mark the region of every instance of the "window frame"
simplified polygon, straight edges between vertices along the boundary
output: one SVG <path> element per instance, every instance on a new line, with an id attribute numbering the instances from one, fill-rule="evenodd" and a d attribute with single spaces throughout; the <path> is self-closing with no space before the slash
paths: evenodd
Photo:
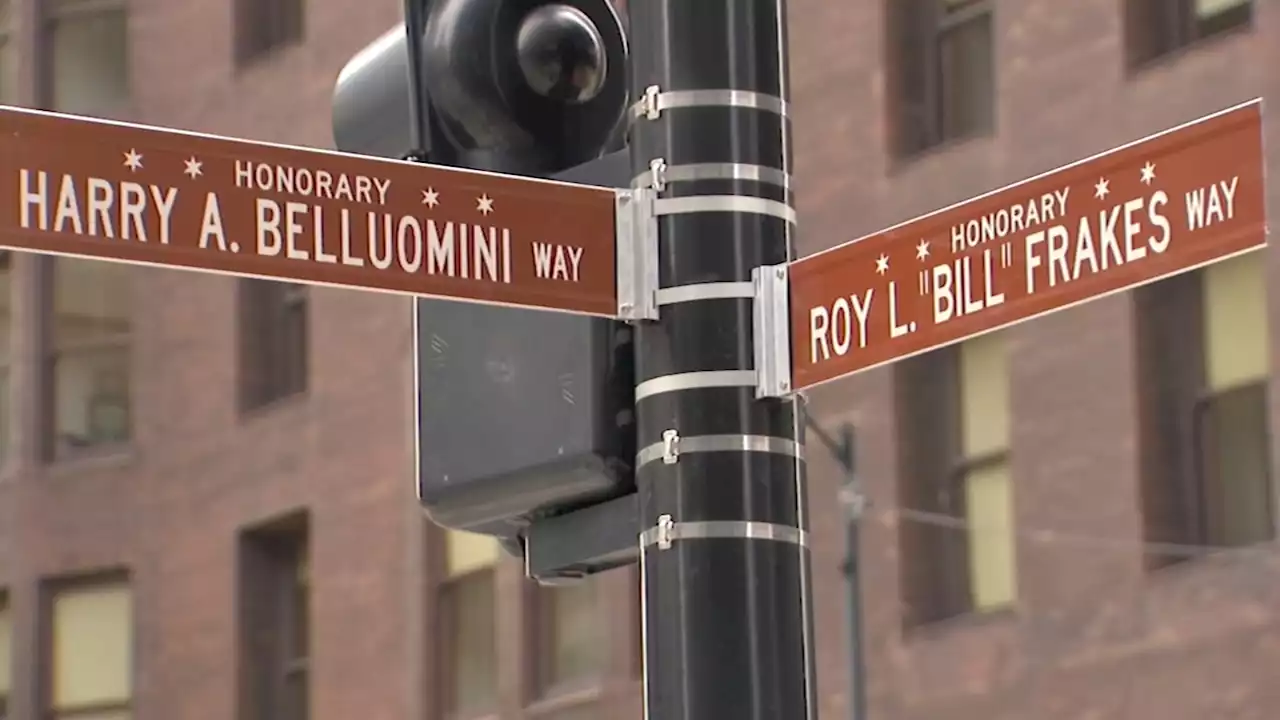
<path id="1" fill-rule="evenodd" d="M 42 105 L 61 112 L 54 99 L 57 94 L 55 71 L 56 35 L 59 23 L 68 19 L 74 19 L 112 12 L 122 12 L 127 27 L 131 20 L 129 0 L 51 0 L 39 3 L 38 9 L 40 30 L 36 69 Z M 132 97 L 133 73 L 130 43 L 126 42 L 125 47 L 124 96 L 110 106 L 92 109 L 94 114 L 108 116 L 118 115 L 128 107 Z"/>
<path id="2" fill-rule="evenodd" d="M 1245 545 L 1232 545 L 1214 529 L 1218 524 L 1213 516 L 1217 498 L 1225 494 L 1228 478 L 1215 477 L 1217 468 L 1212 463 L 1214 438 L 1209 434 L 1208 418 L 1218 403 L 1226 399 L 1247 394 L 1258 393 L 1265 408 L 1268 404 L 1269 379 L 1263 378 L 1214 391 L 1203 391 L 1192 407 L 1192 449 L 1193 461 L 1191 472 L 1195 480 L 1196 505 L 1192 522 L 1192 538 L 1197 545 L 1222 550 L 1268 542 L 1276 537 L 1276 524 L 1274 475 L 1269 460 L 1262 465 L 1264 501 L 1262 505 L 1266 510 L 1268 534 Z M 1264 438 L 1263 446 L 1270 448 L 1268 420 L 1265 414 L 1262 427 L 1253 429 L 1260 431 Z"/>
<path id="3" fill-rule="evenodd" d="M 437 655 L 436 666 L 439 678 L 439 691 L 437 695 L 437 717 L 449 720 L 461 720 L 492 715 L 497 711 L 501 701 L 500 696 L 499 666 L 501 654 L 497 632 L 491 648 L 494 672 L 492 691 L 489 704 L 471 708 L 459 708 L 457 694 L 458 674 L 461 664 L 453 661 L 459 652 L 452 629 L 458 613 L 457 591 L 460 586 L 480 580 L 488 583 L 488 589 L 493 599 L 493 623 L 497 623 L 498 607 L 498 564 L 477 567 L 452 576 L 442 572 L 440 581 L 436 583 L 435 594 L 438 633 L 433 644 Z M 442 532 L 439 537 L 446 538 Z"/>
<path id="4" fill-rule="evenodd" d="M 902 619 L 904 630 L 927 626 L 967 613 L 968 533 L 959 525 L 923 522 L 909 516 L 912 511 L 944 515 L 957 523 L 963 520 L 955 475 L 958 459 L 962 459 L 959 348 L 955 343 L 903 361 L 893 366 L 899 463 L 898 504 L 909 513 L 898 524 L 901 570 Z M 917 452 L 922 447 L 932 451 Z"/>
<path id="5" fill-rule="evenodd" d="M 909 566 L 900 574 L 903 603 L 902 625 L 906 631 L 931 626 L 963 617 L 984 617 L 1012 609 L 1018 602 L 984 609 L 976 608 L 970 555 L 973 530 L 968 524 L 967 481 L 977 471 L 1010 464 L 1012 457 L 1011 442 L 1000 449 L 969 456 L 963 448 L 964 416 L 961 358 L 963 343 L 955 343 L 903 361 L 895 368 L 895 410 L 899 439 L 899 504 L 908 510 L 946 516 L 949 522 L 930 523 L 907 517 L 899 521 L 898 536 L 900 563 Z M 936 447 L 936 453 L 918 453 L 919 447 Z M 1010 541 L 1016 546 L 1016 531 Z"/>
<path id="6" fill-rule="evenodd" d="M 123 566 L 78 575 L 49 578 L 41 580 L 39 596 L 40 617 L 37 625 L 39 648 L 37 665 L 40 717 L 46 720 L 70 720 L 87 715 L 111 712 L 131 712 L 135 701 L 136 685 L 129 688 L 128 701 L 101 703 L 59 710 L 54 705 L 54 675 L 57 661 L 54 655 L 54 609 L 57 598 L 65 593 L 107 587 L 124 587 L 128 591 L 135 620 L 131 629 L 129 658 L 134 667 L 133 677 L 136 682 L 137 648 L 137 589 L 131 571 Z"/>
<path id="7" fill-rule="evenodd" d="M 1223 494 L 1221 480 L 1210 476 L 1208 440 L 1205 435 L 1206 416 L 1218 400 L 1237 392 L 1260 392 L 1269 408 L 1270 376 L 1211 390 L 1206 365 L 1208 352 L 1207 321 L 1203 308 L 1207 275 L 1202 269 L 1168 278 L 1136 290 L 1132 300 L 1138 332 L 1137 362 L 1141 451 L 1141 508 L 1143 515 L 1143 538 L 1147 545 L 1145 564 L 1149 572 L 1187 563 L 1205 552 L 1213 553 L 1254 546 L 1276 539 L 1275 477 L 1269 457 L 1263 468 L 1269 522 L 1267 535 L 1244 543 L 1228 544 L 1212 530 L 1210 496 Z M 1195 553 L 1168 553 L 1168 546 L 1197 548 Z M 1269 433 L 1270 415 L 1264 412 L 1264 433 Z"/>
<path id="8" fill-rule="evenodd" d="M 135 430 L 135 382 L 133 366 L 135 332 L 134 273 L 129 272 L 129 329 L 62 347 L 57 342 L 58 309 L 57 304 L 57 269 L 59 261 L 101 263 L 106 261 L 87 258 L 52 256 L 36 256 L 36 279 L 39 302 L 39 335 L 38 340 L 40 367 L 37 387 L 40 393 L 40 456 L 46 464 L 65 462 L 78 459 L 119 453 L 133 443 Z M 124 405 L 126 416 L 125 437 L 119 441 L 95 443 L 83 447 L 67 448 L 59 441 L 58 388 L 58 363 L 68 357 L 113 350 L 121 351 L 124 355 L 125 379 Z"/>
<path id="9" fill-rule="evenodd" d="M 1130 70 L 1138 70 L 1179 54 L 1204 42 L 1252 29 L 1256 22 L 1257 0 L 1249 0 L 1214 17 L 1214 23 L 1197 17 L 1196 0 L 1125 0 L 1126 56 Z"/>
<path id="10" fill-rule="evenodd" d="M 953 8 L 947 8 L 947 0 L 888 0 L 886 6 L 889 79 L 893 86 L 892 116 L 890 125 L 893 129 L 891 146 L 898 159 L 908 159 L 948 145 L 991 135 L 996 131 L 997 115 L 996 102 L 998 65 L 994 0 L 962 0 Z M 948 77 L 942 56 L 944 43 L 948 35 L 959 30 L 969 23 L 984 20 L 991 24 L 991 76 L 988 80 L 991 106 L 987 126 L 967 132 L 951 131 L 946 98 Z"/>
<path id="11" fill-rule="evenodd" d="M 602 650 L 594 671 L 575 677 L 556 680 L 555 673 L 558 626 L 556 622 L 555 599 L 557 591 L 573 586 L 543 586 L 529 580 L 529 590 L 525 594 L 525 609 L 530 630 L 526 652 L 528 682 L 534 703 L 554 703 L 557 709 L 567 709 L 568 703 L 562 708 L 558 701 L 571 698 L 569 702 L 576 705 L 580 695 L 597 695 L 610 675 L 608 651 Z M 589 586 L 593 597 L 591 621 L 600 632 L 601 642 L 597 647 L 604 648 L 607 634 L 603 609 L 607 601 L 606 587 L 596 574 L 576 582 Z"/>
<path id="12" fill-rule="evenodd" d="M 311 294 L 306 284 L 255 278 L 239 278 L 236 287 L 238 314 L 238 369 L 237 386 L 238 404 L 241 414 L 251 414 L 307 393 L 310 387 Z"/>
<path id="13" fill-rule="evenodd" d="M 306 720 L 310 715 L 313 587 L 310 581 L 314 555 L 312 524 L 309 511 L 301 508 L 264 523 L 242 528 L 237 537 L 238 648 L 241 661 L 238 693 L 242 716 L 264 720 Z M 286 717 L 293 684 L 299 677 L 303 684 L 303 707 L 296 710 L 301 717 Z M 300 586 L 305 590 L 303 616 L 298 615 L 297 591 Z M 296 654 L 302 633 L 302 655 Z"/>
<path id="14" fill-rule="evenodd" d="M 235 0 L 232 7 L 232 25 L 234 62 L 237 69 L 246 69 L 274 55 L 279 51 L 302 43 L 306 36 L 307 7 L 305 0 Z"/>

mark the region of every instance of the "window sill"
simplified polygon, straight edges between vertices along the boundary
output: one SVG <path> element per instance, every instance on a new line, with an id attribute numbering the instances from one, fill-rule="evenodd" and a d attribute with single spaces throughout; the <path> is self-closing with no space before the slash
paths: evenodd
<path id="1" fill-rule="evenodd" d="M 963 614 L 924 623 L 908 626 L 903 629 L 903 638 L 906 643 L 929 642 L 954 634 L 969 632 L 996 625 L 1003 625 L 1015 621 L 1019 616 L 1019 609 L 1016 603 L 985 611 L 973 611 Z"/>
<path id="2" fill-rule="evenodd" d="M 79 475 L 91 472 L 126 468 L 135 464 L 138 458 L 137 449 L 131 444 L 124 444 L 83 451 L 49 461 L 42 467 L 41 476 L 54 479 Z"/>
<path id="3" fill-rule="evenodd" d="M 918 166 L 969 148 L 978 147 L 993 142 L 997 136 L 997 130 L 993 128 L 984 132 L 952 139 L 906 154 L 894 154 L 890 156 L 886 175 L 891 178 L 913 170 Z"/>
<path id="4" fill-rule="evenodd" d="M 306 390 L 301 390 L 246 409 L 239 410 L 238 418 L 241 423 L 251 423 L 265 417 L 275 415 L 304 405 L 310 396 Z"/>
<path id="5" fill-rule="evenodd" d="M 1272 553 L 1276 546 L 1276 538 L 1255 541 L 1248 545 L 1225 546 L 1188 546 L 1189 554 L 1176 561 L 1156 566 L 1146 565 L 1145 570 L 1146 577 L 1155 584 L 1174 583 L 1199 580 L 1184 580 L 1189 573 L 1198 573 L 1208 566 L 1242 562 L 1247 556 Z M 1189 552 L 1191 547 L 1195 548 L 1194 553 Z"/>
<path id="6" fill-rule="evenodd" d="M 546 691 L 544 696 L 526 706 L 526 713 L 531 717 L 550 715 L 578 706 L 600 701 L 603 696 L 603 687 L 599 678 L 595 678 L 584 684 L 576 683 L 570 686 L 554 687 Z"/>
<path id="7" fill-rule="evenodd" d="M 233 68 L 234 76 L 238 79 L 243 79 L 283 62 L 292 55 L 298 53 L 305 44 L 303 39 L 299 39 L 287 41 L 262 50 L 242 58 L 233 57 Z"/>

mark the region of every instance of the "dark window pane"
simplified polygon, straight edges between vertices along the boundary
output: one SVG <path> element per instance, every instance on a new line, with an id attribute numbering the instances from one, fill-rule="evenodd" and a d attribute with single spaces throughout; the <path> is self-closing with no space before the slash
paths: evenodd
<path id="1" fill-rule="evenodd" d="M 235 6 L 237 55 L 240 63 L 248 63 L 277 48 L 301 41 L 303 33 L 304 0 L 238 0 Z"/>
<path id="2" fill-rule="evenodd" d="M 473 573 L 451 581 L 444 587 L 442 600 L 444 605 L 443 630 L 447 638 L 446 671 L 450 675 L 448 711 L 456 715 L 467 715 L 492 708 L 497 694 L 497 661 L 495 621 L 494 574 L 491 569 Z"/>
<path id="3" fill-rule="evenodd" d="M 282 708 L 278 720 L 307 720 L 309 713 L 309 699 L 308 674 L 304 671 L 291 672 L 285 677 L 282 695 Z"/>
<path id="4" fill-rule="evenodd" d="M 1150 543 L 1202 544 L 1200 474 L 1196 468 L 1195 409 L 1205 376 L 1201 334 L 1203 307 L 1202 279 L 1200 273 L 1186 273 L 1134 291 L 1137 348 L 1140 360 L 1139 382 L 1142 443 L 1142 500 L 1145 540 Z M 1146 565 L 1154 570 L 1188 558 L 1171 553 L 1149 552 Z"/>
<path id="5" fill-rule="evenodd" d="M 1231 547 L 1267 541 L 1273 536 L 1272 526 L 1266 383 L 1261 383 L 1227 391 L 1208 399 L 1202 407 L 1200 434 L 1204 486 L 1203 508 L 1207 539 L 1210 544 Z"/>
<path id="6" fill-rule="evenodd" d="M 245 279 L 240 282 L 240 386 L 242 409 L 252 410 L 305 391 L 308 383 L 308 307 L 306 286 L 267 280 Z"/>
<path id="7" fill-rule="evenodd" d="M 939 42 L 939 56 L 941 79 L 942 137 L 947 140 L 969 137 L 989 132 L 994 127 L 994 66 L 991 13 L 980 13 L 969 19 L 943 30 Z"/>

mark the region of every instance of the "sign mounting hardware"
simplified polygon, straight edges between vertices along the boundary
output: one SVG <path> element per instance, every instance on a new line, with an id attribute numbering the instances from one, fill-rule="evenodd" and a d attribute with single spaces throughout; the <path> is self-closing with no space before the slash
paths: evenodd
<path id="1" fill-rule="evenodd" d="M 655 208 L 656 191 L 650 189 L 616 190 L 617 294 L 617 318 L 630 322 L 658 320 L 657 294 L 659 283 L 658 254 L 658 223 Z"/>
<path id="2" fill-rule="evenodd" d="M 754 346 L 757 381 L 756 398 L 784 397 L 791 392 L 791 346 L 789 294 L 789 274 L 786 264 L 760 266 L 752 270 L 752 280 L 755 294 L 753 308 Z"/>

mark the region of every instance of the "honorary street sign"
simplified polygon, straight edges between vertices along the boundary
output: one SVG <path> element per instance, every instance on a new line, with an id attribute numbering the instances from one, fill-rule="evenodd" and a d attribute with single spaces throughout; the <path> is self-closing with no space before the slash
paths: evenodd
<path id="1" fill-rule="evenodd" d="M 793 389 L 801 389 L 1263 247 L 1266 241 L 1260 102 L 1255 100 L 792 263 L 789 268 Z"/>
<path id="2" fill-rule="evenodd" d="M 258 143 L 0 107 L 0 153 L 7 161 L 0 173 L 0 196 L 11 198 L 0 216 L 0 246 L 46 252 L 356 288 L 610 316 L 616 315 L 615 202 L 612 190 Z"/>

